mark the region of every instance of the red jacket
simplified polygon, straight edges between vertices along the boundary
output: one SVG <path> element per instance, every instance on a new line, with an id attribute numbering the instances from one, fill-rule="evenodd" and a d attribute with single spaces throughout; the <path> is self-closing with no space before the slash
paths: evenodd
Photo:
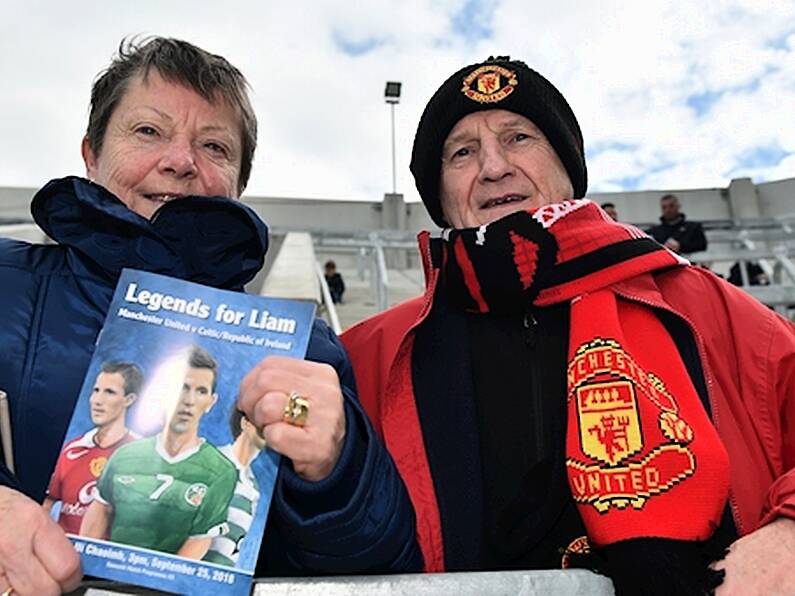
<path id="1" fill-rule="evenodd" d="M 731 470 L 730 504 L 738 531 L 742 536 L 781 515 L 795 519 L 795 326 L 742 291 L 701 268 L 685 266 L 654 274 L 643 274 L 611 286 L 620 298 L 673 312 L 689 324 L 698 346 L 711 406 L 713 421 L 730 456 Z M 429 233 L 423 232 L 419 237 L 427 281 L 425 295 L 403 303 L 352 327 L 341 336 L 352 360 L 361 402 L 390 451 L 406 484 L 417 515 L 417 529 L 427 571 L 444 571 L 444 553 L 439 512 L 412 388 L 411 357 L 415 327 L 421 324 L 430 311 L 440 271 L 430 266 Z"/>

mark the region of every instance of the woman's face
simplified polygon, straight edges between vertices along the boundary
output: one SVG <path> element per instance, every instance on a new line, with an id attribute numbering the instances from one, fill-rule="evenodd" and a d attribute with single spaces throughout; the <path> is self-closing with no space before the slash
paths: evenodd
<path id="1" fill-rule="evenodd" d="M 109 120 L 100 154 L 94 155 L 87 139 L 83 139 L 82 150 L 88 178 L 110 190 L 130 209 L 148 219 L 166 202 L 191 195 L 218 196 L 237 198 L 242 154 L 242 135 L 241 120 L 237 110 L 222 100 L 211 103 L 187 87 L 166 81 L 155 71 L 151 71 L 145 81 L 140 75 L 130 81 L 127 90 Z"/>

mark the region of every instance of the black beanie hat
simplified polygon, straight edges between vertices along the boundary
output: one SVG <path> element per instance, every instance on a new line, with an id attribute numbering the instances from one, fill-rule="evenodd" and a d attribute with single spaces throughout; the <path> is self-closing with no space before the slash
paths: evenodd
<path id="1" fill-rule="evenodd" d="M 448 225 L 443 216 L 439 193 L 442 147 L 450 132 L 460 119 L 473 112 L 494 109 L 504 109 L 521 115 L 532 121 L 546 136 L 565 168 L 572 184 L 575 199 L 585 196 L 587 185 L 587 175 L 581 131 L 575 116 L 565 99 L 549 81 L 520 61 L 511 61 L 509 57 L 491 57 L 484 62 L 464 67 L 445 81 L 427 104 L 419 123 L 414 142 L 410 167 L 416 186 L 429 213 L 435 223 L 443 227 Z"/>

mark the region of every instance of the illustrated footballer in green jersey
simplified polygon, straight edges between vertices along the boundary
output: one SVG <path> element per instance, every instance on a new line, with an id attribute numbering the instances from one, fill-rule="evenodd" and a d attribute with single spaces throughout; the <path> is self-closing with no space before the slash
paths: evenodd
<path id="1" fill-rule="evenodd" d="M 175 554 L 188 538 L 215 537 L 226 532 L 227 511 L 238 479 L 238 472 L 234 465 L 213 446 L 205 442 L 190 450 L 171 458 L 158 444 L 155 436 L 133 442 L 119 449 L 110 459 L 98 482 L 98 499 L 113 508 L 114 517 L 109 538 L 113 541 Z"/>
<path id="2" fill-rule="evenodd" d="M 237 480 L 237 468 L 215 448 L 198 435 L 201 419 L 216 404 L 217 363 L 207 351 L 198 346 L 192 346 L 164 363 L 175 379 L 182 379 L 179 389 L 164 392 L 160 397 L 164 420 L 163 430 L 158 436 L 131 443 L 113 454 L 98 482 L 98 495 L 85 513 L 80 530 L 82 536 L 105 539 L 162 551 L 193 559 L 201 559 L 207 552 L 213 537 L 224 532 L 227 511 Z"/>

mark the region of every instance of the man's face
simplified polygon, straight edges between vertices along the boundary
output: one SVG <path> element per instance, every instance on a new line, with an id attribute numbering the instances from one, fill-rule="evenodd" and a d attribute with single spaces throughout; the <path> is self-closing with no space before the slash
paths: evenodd
<path id="1" fill-rule="evenodd" d="M 618 221 L 618 217 L 616 208 L 613 206 L 606 206 L 602 208 L 608 216 L 615 221 Z"/>
<path id="2" fill-rule="evenodd" d="M 124 418 L 127 408 L 131 405 L 135 398 L 134 394 L 124 395 L 124 377 L 119 373 L 107 373 L 101 372 L 97 377 L 89 400 L 91 421 L 96 427 L 102 428 L 110 425 L 120 418 Z"/>
<path id="3" fill-rule="evenodd" d="M 461 119 L 450 132 L 443 146 L 440 189 L 442 211 L 447 222 L 454 228 L 471 228 L 492 222 L 514 212 L 542 206 L 572 198 L 573 192 L 567 172 L 545 135 L 526 117 L 504 110 L 488 110 L 470 114 Z"/>
<path id="4" fill-rule="evenodd" d="M 667 198 L 660 201 L 661 210 L 661 214 L 664 220 L 672 220 L 676 219 L 679 215 L 679 204 L 678 199 L 674 198 Z"/>
<path id="5" fill-rule="evenodd" d="M 165 202 L 188 195 L 214 195 L 236 198 L 242 157 L 241 122 L 236 110 L 220 100 L 212 104 L 186 87 L 166 81 L 153 69 L 145 82 L 140 75 L 130 81 L 127 90 L 109 120 L 100 155 L 95 155 L 84 138 L 82 149 L 88 177 L 112 192 L 130 209 L 149 219 Z"/>
<path id="6" fill-rule="evenodd" d="M 206 368 L 195 368 L 189 367 L 185 375 L 179 397 L 169 418 L 168 423 L 170 430 L 176 433 L 198 432 L 199 423 L 202 417 L 215 403 L 217 399 L 217 395 L 213 393 L 214 372 Z"/>

